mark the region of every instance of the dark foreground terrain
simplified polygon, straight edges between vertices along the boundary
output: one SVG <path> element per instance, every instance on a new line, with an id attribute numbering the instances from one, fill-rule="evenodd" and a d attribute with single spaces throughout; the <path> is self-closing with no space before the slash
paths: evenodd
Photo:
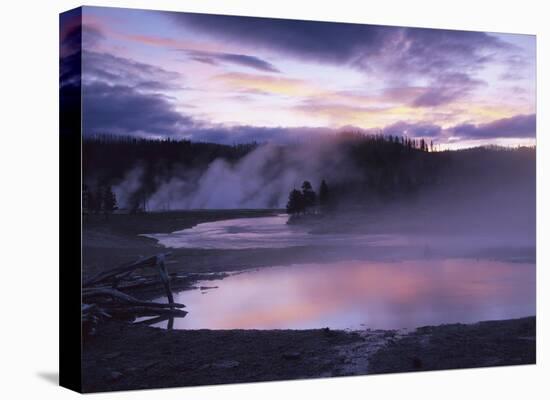
<path id="1" fill-rule="evenodd" d="M 166 331 L 156 328 L 118 323 L 107 323 L 101 326 L 97 334 L 84 340 L 83 375 L 83 387 L 86 392 L 153 388 L 312 378 L 352 375 L 525 364 L 536 363 L 536 321 L 534 317 L 513 320 L 483 322 L 469 325 L 457 324 L 418 328 L 414 332 L 392 331 L 334 331 L 326 329 L 308 330 L 181 330 Z"/>
<path id="2" fill-rule="evenodd" d="M 369 372 L 374 373 L 407 372 L 412 371 L 512 365 L 523 364 L 532 364 L 536 362 L 536 317 L 530 317 L 513 320 L 491 321 L 467 325 L 461 324 L 421 327 L 414 332 L 390 344 L 374 354 L 370 362 Z"/>

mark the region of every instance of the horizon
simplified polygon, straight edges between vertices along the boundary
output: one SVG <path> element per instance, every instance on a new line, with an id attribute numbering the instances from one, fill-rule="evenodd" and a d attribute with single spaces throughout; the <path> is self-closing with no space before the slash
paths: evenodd
<path id="1" fill-rule="evenodd" d="M 257 141 L 226 143 L 222 143 L 211 141 L 207 141 L 190 138 L 180 137 L 152 137 L 142 136 L 120 135 L 104 133 L 105 134 L 96 134 L 89 136 L 83 136 L 83 141 L 123 142 L 127 142 L 136 140 L 146 142 L 158 142 L 187 143 L 223 146 L 232 147 L 263 146 L 267 145 L 288 146 L 305 144 L 304 138 L 296 137 L 294 141 L 290 142 L 275 143 L 267 141 Z M 525 149 L 536 150 L 536 141 L 532 144 L 502 145 L 490 143 L 486 144 L 475 144 L 471 146 L 464 147 L 448 148 L 442 147 L 434 142 L 432 148 L 429 141 L 425 141 L 427 146 L 425 152 L 429 153 L 444 152 L 463 151 L 480 149 L 491 150 L 502 150 L 504 151 Z M 347 139 L 349 134 L 357 135 L 359 138 L 368 140 L 381 139 L 388 142 L 395 138 L 401 139 L 401 137 L 393 136 L 386 136 L 372 133 L 350 132 L 343 131 L 336 132 L 332 135 L 319 138 L 322 140 L 338 141 Z M 423 138 L 415 138 L 418 142 Z M 404 145 L 400 141 L 398 144 Z M 419 147 L 417 150 L 422 151 Z"/>

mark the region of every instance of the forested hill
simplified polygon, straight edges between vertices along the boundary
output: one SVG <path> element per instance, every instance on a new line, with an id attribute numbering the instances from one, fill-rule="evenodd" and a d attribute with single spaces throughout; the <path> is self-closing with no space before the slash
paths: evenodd
<path id="1" fill-rule="evenodd" d="M 431 143 L 399 137 L 367 136 L 348 133 L 337 138 L 321 140 L 317 143 L 305 143 L 281 145 L 263 145 L 258 143 L 227 145 L 186 141 L 139 139 L 113 136 L 85 137 L 83 143 L 83 167 L 85 184 L 90 188 L 113 186 L 123 208 L 132 208 L 149 201 L 150 209 L 167 208 L 254 208 L 284 207 L 289 190 L 300 185 L 303 180 L 309 180 L 316 188 L 324 178 L 338 202 L 359 204 L 408 198 L 433 188 L 475 191 L 491 190 L 496 185 L 535 185 L 535 149 L 488 147 L 456 151 L 436 151 Z"/>
<path id="2" fill-rule="evenodd" d="M 102 135 L 93 137 L 84 137 L 83 144 L 83 168 L 85 181 L 92 181 L 100 185 L 112 185 L 124 177 L 125 173 L 138 165 L 142 166 L 153 175 L 163 175 L 170 172 L 176 165 L 191 168 L 205 168 L 214 160 L 221 157 L 231 162 L 235 162 L 257 147 L 256 143 L 233 145 L 234 146 L 212 143 L 193 142 L 186 140 L 157 140 L 119 136 Z"/>

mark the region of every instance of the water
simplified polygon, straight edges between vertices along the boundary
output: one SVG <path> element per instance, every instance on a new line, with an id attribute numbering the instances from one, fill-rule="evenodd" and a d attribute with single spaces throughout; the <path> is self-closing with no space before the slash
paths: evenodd
<path id="1" fill-rule="evenodd" d="M 313 235 L 308 233 L 307 229 L 299 226 L 286 224 L 288 217 L 285 213 L 272 217 L 240 218 L 199 224 L 192 228 L 165 234 L 151 234 L 143 235 L 155 239 L 161 244 L 167 247 L 178 248 L 231 249 L 266 248 L 285 248 L 293 246 L 319 245 L 325 243 L 335 246 L 344 245 L 379 244 L 395 244 L 396 235 L 368 235 L 346 234 L 333 234 Z"/>
<path id="2" fill-rule="evenodd" d="M 480 241 L 480 237 L 456 238 L 425 238 L 388 235 L 345 234 L 311 235 L 303 228 L 285 225 L 286 216 L 238 219 L 200 224 L 193 228 L 167 234 L 149 235 L 168 247 L 220 249 L 275 248 L 290 252 L 292 246 L 325 244 L 337 247 L 342 244 L 338 259 L 326 259 L 313 263 L 269 267 L 233 275 L 223 280 L 200 282 L 196 286 L 218 286 L 214 289 L 188 290 L 176 294 L 175 301 L 187 305 L 188 316 L 174 320 L 174 329 L 301 329 L 327 327 L 338 329 L 396 329 L 448 323 L 462 323 L 523 317 L 535 314 L 535 263 L 524 260 L 520 262 L 501 257 L 500 261 L 452 255 L 449 251 L 426 255 L 422 252 L 397 252 L 397 246 L 421 247 L 428 243 L 436 249 L 445 246 L 462 251 L 476 246 L 489 247 L 499 243 L 498 239 Z M 366 249 L 360 258 L 357 252 L 345 252 L 350 244 Z M 368 257 L 376 247 L 385 257 Z M 166 327 L 168 322 L 161 322 L 154 326 Z"/>
<path id="3" fill-rule="evenodd" d="M 325 264 L 305 264 L 282 267 L 265 268 L 232 276 L 223 280 L 203 282 L 196 285 L 219 286 L 214 289 L 184 291 L 176 294 L 175 301 L 186 305 L 189 313 L 185 318 L 174 320 L 175 329 L 299 329 L 324 327 L 339 328 L 361 328 L 392 329 L 460 322 L 464 323 L 521 317 L 535 314 L 535 268 L 533 264 L 511 263 L 484 260 L 458 259 L 442 260 L 414 260 L 395 262 L 344 261 Z"/>

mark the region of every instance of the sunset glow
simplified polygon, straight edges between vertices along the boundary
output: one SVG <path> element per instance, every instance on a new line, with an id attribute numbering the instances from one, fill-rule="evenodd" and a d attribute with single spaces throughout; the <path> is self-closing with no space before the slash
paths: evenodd
<path id="1" fill-rule="evenodd" d="M 106 8 L 83 7 L 83 45 L 84 134 L 90 135 L 103 133 L 163 138 L 178 138 L 225 143 L 251 141 L 283 142 L 351 130 L 430 139 L 444 148 L 457 148 L 488 144 L 512 146 L 535 144 L 536 108 L 535 37 L 529 35 L 488 33 L 208 15 Z"/>

